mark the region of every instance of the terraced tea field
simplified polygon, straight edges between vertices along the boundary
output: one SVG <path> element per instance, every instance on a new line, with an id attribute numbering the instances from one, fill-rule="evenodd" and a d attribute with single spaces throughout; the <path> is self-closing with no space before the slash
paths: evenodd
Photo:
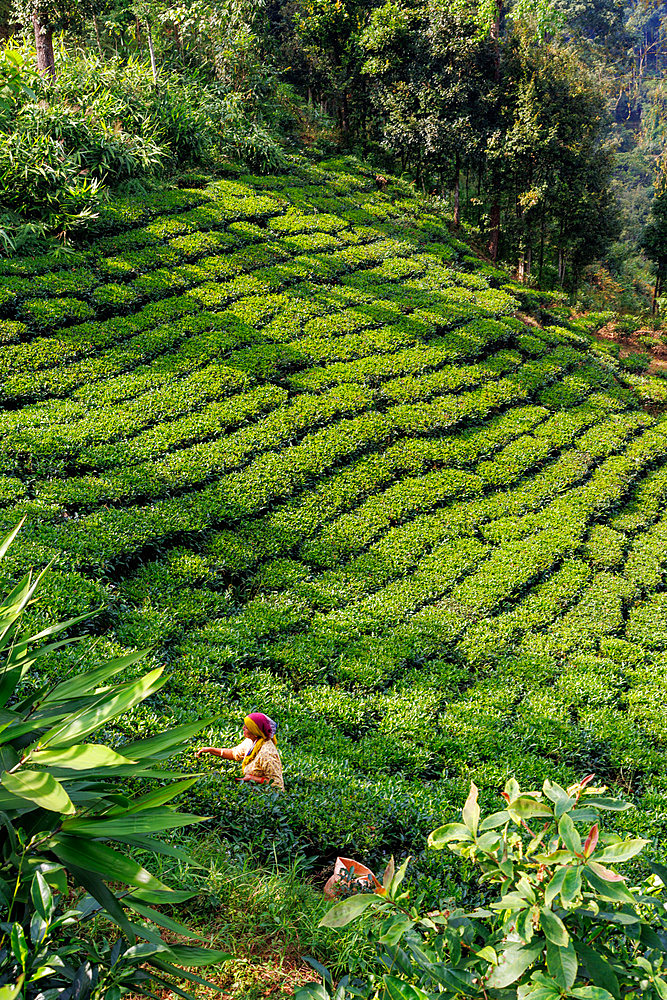
<path id="1" fill-rule="evenodd" d="M 10 572 L 56 559 L 44 598 L 33 615 L 40 622 L 104 607 L 91 626 L 98 642 L 84 652 L 70 648 L 45 661 L 43 677 L 115 651 L 150 645 L 152 660 L 169 666 L 169 685 L 125 725 L 142 730 L 220 712 L 205 741 L 226 745 L 238 735 L 240 715 L 257 708 L 279 719 L 288 793 L 283 799 L 233 784 L 211 771 L 194 789 L 195 804 L 212 813 L 233 842 L 289 855 L 297 846 L 321 860 L 342 847 L 372 860 L 386 851 L 421 850 L 425 834 L 460 804 L 471 777 L 491 792 L 512 772 L 522 781 L 595 773 L 633 797 L 640 808 L 625 821 L 649 834 L 664 830 L 667 806 L 665 698 L 667 635 L 667 419 L 644 411 L 609 361 L 593 353 L 581 330 L 523 325 L 506 275 L 479 261 L 395 181 L 379 194 L 372 174 L 351 161 L 329 161 L 274 178 L 240 177 L 105 210 L 94 242 L 55 268 L 50 259 L 14 260 L 0 264 L 1 349 L 0 496 L 4 529 L 28 516 Z"/>

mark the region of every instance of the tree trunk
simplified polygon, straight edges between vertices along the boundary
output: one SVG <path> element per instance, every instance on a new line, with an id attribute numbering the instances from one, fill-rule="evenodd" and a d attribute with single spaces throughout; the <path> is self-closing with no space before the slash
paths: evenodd
<path id="1" fill-rule="evenodd" d="M 565 253 L 562 247 L 559 247 L 558 252 L 558 277 L 560 285 L 562 286 L 564 281 L 565 271 Z"/>
<path id="2" fill-rule="evenodd" d="M 147 22 L 147 39 L 150 56 L 150 60 L 155 90 L 158 91 L 158 81 L 156 60 L 152 32 L 152 28 L 150 22 Z"/>
<path id="3" fill-rule="evenodd" d="M 538 284 L 540 288 L 542 287 L 543 275 L 544 258 L 546 235 L 546 210 L 544 201 L 543 200 L 540 227 L 540 240 L 539 261 Z"/>
<path id="4" fill-rule="evenodd" d="M 454 200 L 454 226 L 458 229 L 460 225 L 460 158 L 458 153 L 456 154 L 455 169 Z"/>
<path id="5" fill-rule="evenodd" d="M 98 51 L 101 58 L 103 58 L 103 52 L 99 22 L 96 16 L 93 14 L 93 23 L 96 39 Z"/>
<path id="6" fill-rule="evenodd" d="M 46 14 L 36 11 L 32 17 L 34 29 L 38 72 L 43 76 L 55 79 L 55 63 L 52 31 Z"/>
<path id="7" fill-rule="evenodd" d="M 137 44 L 141 44 L 142 39 L 141 24 L 139 18 L 135 16 L 135 36 Z"/>
<path id="8" fill-rule="evenodd" d="M 498 259 L 501 214 L 497 180 L 494 178 L 492 182 L 492 193 L 493 200 L 490 211 L 490 223 L 491 229 L 488 246 L 488 252 L 494 262 Z"/>
<path id="9" fill-rule="evenodd" d="M 658 270 L 656 277 L 652 299 L 652 315 L 656 314 L 658 307 L 657 299 L 660 293 L 661 280 L 660 271 Z"/>

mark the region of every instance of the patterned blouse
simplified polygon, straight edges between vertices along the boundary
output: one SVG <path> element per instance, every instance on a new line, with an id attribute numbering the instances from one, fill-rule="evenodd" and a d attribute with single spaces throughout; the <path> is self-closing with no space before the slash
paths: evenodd
<path id="1" fill-rule="evenodd" d="M 266 740 L 254 759 L 245 770 L 245 777 L 251 776 L 261 778 L 264 783 L 270 783 L 273 787 L 284 791 L 283 771 L 278 749 L 273 740 Z M 232 749 L 233 760 L 241 762 L 254 744 L 250 739 L 246 739 L 240 744 Z"/>

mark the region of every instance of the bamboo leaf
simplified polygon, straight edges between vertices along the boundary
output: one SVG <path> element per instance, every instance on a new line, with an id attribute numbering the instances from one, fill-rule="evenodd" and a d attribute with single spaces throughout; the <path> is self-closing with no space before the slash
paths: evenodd
<path id="1" fill-rule="evenodd" d="M 77 742 L 103 725 L 147 698 L 161 688 L 167 679 L 162 676 L 164 668 L 159 667 L 133 683 L 125 686 L 92 707 L 84 710 L 62 724 L 51 729 L 41 738 L 39 745 L 43 749 L 53 746 L 65 747 Z"/>
<path id="2" fill-rule="evenodd" d="M 53 843 L 52 850 L 64 865 L 74 865 L 88 870 L 110 881 L 116 881 L 143 889 L 153 889 L 170 894 L 169 888 L 135 862 L 108 846 L 73 836 L 62 835 Z"/>
<path id="3" fill-rule="evenodd" d="M 0 783 L 9 793 L 46 810 L 66 815 L 75 814 L 75 808 L 65 789 L 53 776 L 46 772 L 27 770 L 22 770 L 11 774 L 5 771 L 0 777 Z"/>
<path id="4" fill-rule="evenodd" d="M 76 744 L 65 749 L 51 750 L 53 751 L 34 749 L 28 754 L 27 761 L 44 766 L 55 766 L 66 769 L 77 770 L 93 770 L 99 768 L 120 766 L 136 763 L 100 744 Z"/>
<path id="5" fill-rule="evenodd" d="M 102 684 L 119 672 L 144 658 L 150 650 L 144 649 L 109 661 L 95 669 L 75 676 L 58 684 L 44 699 L 44 703 L 61 702 L 73 697 L 78 697 L 96 690 Z"/>
<path id="6" fill-rule="evenodd" d="M 167 808 L 149 809 L 130 814 L 126 813 L 110 819 L 105 816 L 97 818 L 74 818 L 63 823 L 62 828 L 65 833 L 104 839 L 113 839 L 117 837 L 130 837 L 140 834 L 150 834 L 189 825 L 203 821 L 206 817 L 183 813 L 179 813 Z"/>

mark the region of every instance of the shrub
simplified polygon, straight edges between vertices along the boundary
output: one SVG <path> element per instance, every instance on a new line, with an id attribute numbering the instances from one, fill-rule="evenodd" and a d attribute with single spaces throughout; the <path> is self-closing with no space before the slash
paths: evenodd
<path id="1" fill-rule="evenodd" d="M 649 367 L 651 360 L 649 353 L 634 353 L 628 355 L 620 360 L 620 367 L 628 371 L 635 373 L 643 373 Z"/>
<path id="2" fill-rule="evenodd" d="M 192 894 L 172 890 L 125 852 L 129 848 L 183 858 L 175 847 L 152 836 L 196 822 L 198 817 L 176 812 L 168 803 L 193 780 L 173 782 L 174 775 L 161 771 L 160 762 L 181 750 L 184 741 L 211 720 L 179 727 L 151 738 L 124 743 L 113 750 L 103 744 L 87 742 L 95 733 L 160 689 L 165 682 L 161 667 L 137 679 L 113 684 L 110 680 L 144 658 L 144 653 L 133 653 L 44 685 L 34 668 L 50 652 L 74 641 L 66 635 L 83 617 L 48 626 L 33 637 L 23 630 L 21 621 L 44 576 L 27 574 L 0 605 L 4 667 L 0 675 L 0 703 L 2 710 L 0 797 L 0 992 L 3 997 L 45 998 L 63 995 L 89 996 L 93 989 L 108 998 L 146 989 L 152 979 L 168 988 L 184 978 L 199 982 L 198 978 L 175 967 L 208 965 L 222 961 L 228 956 L 192 945 L 166 944 L 160 936 L 160 927 L 192 938 L 189 930 L 151 907 L 152 903 L 176 903 Z M 138 796 L 127 793 L 124 782 L 159 777 L 160 785 Z M 108 920 L 117 928 L 115 942 L 109 940 L 103 927 Z M 0 544 L 0 557 L 6 554 L 18 527 Z M 104 918 L 94 935 L 85 930 L 90 919 Z M 67 879 L 85 893 L 72 900 Z"/>
<path id="3" fill-rule="evenodd" d="M 436 829 L 429 837 L 430 846 L 439 850 L 448 847 L 463 865 L 473 864 L 479 871 L 481 890 L 478 905 L 467 912 L 451 903 L 425 914 L 403 885 L 408 861 L 396 872 L 392 859 L 377 893 L 359 893 L 334 905 L 319 926 L 341 929 L 365 912 L 376 917 L 365 928 L 376 949 L 375 963 L 364 975 L 341 981 L 336 996 L 409 1000 L 442 994 L 485 997 L 492 995 L 551 1000 L 567 995 L 582 1000 L 610 1000 L 636 992 L 660 1000 L 667 992 L 663 969 L 665 921 L 659 896 L 667 881 L 667 868 L 653 864 L 654 877 L 632 892 L 614 867 L 637 856 L 647 842 L 640 838 L 624 838 L 601 829 L 600 812 L 618 814 L 631 806 L 607 795 L 605 787 L 592 787 L 592 775 L 566 789 L 546 779 L 541 790 L 523 792 L 513 777 L 504 787 L 502 809 L 483 818 L 473 783 L 459 822 Z M 324 986 L 306 986 L 296 991 L 297 1000 L 319 1000 L 331 994 Z M 318 967 L 331 987 L 331 974 Z"/>
<path id="4" fill-rule="evenodd" d="M 65 155 L 59 142 L 46 135 L 29 136 L 18 132 L 3 135 L 0 144 L 0 198 L 5 205 L 25 218 L 39 222 L 49 234 L 64 236 L 87 225 L 96 217 L 99 200 L 99 181 L 82 175 L 76 157 Z"/>

